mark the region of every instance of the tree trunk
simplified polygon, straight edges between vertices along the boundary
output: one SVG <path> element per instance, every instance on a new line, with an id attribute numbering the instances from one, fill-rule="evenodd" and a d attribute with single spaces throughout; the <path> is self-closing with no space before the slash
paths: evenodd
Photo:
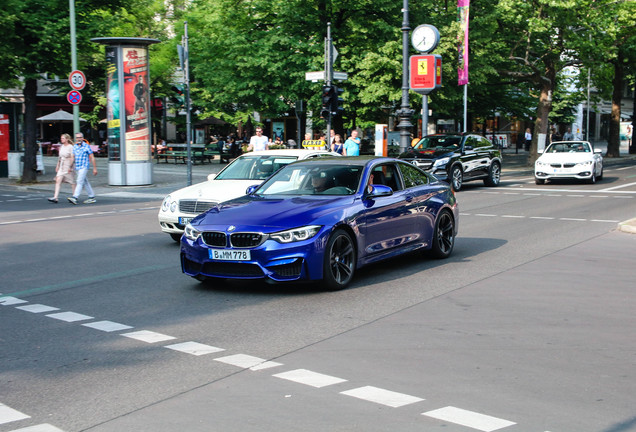
<path id="1" fill-rule="evenodd" d="M 22 178 L 22 183 L 32 183 L 37 181 L 37 162 L 36 157 L 38 150 L 38 145 L 36 141 L 36 110 L 37 80 L 34 78 L 26 78 L 23 94 L 25 99 L 25 114 L 24 118 L 25 124 L 25 145 L 24 162 Z"/>
<path id="2" fill-rule="evenodd" d="M 624 75 L 623 66 L 623 56 L 620 49 L 617 59 L 613 62 L 614 68 L 613 88 L 612 99 L 612 106 L 609 130 L 608 144 L 606 157 L 611 158 L 616 158 L 620 157 L 620 131 L 621 109 L 621 105 Z"/>
<path id="3" fill-rule="evenodd" d="M 538 152 L 539 144 L 542 140 L 544 147 L 548 145 L 549 114 L 552 108 L 552 98 L 554 83 L 554 79 L 550 78 L 549 80 L 543 80 L 542 83 L 539 104 L 537 110 L 537 116 L 534 128 L 531 146 L 530 149 L 529 162 L 532 166 L 538 157 Z"/>

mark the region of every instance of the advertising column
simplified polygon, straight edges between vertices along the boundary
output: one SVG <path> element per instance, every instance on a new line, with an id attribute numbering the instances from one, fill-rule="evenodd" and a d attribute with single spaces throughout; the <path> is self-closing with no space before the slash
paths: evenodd
<path id="1" fill-rule="evenodd" d="M 107 118 L 109 169 L 109 185 L 143 185 L 152 184 L 151 128 L 149 74 L 148 45 L 159 42 L 155 39 L 139 38 L 93 38 L 93 42 L 106 44 L 107 76 Z"/>
<path id="2" fill-rule="evenodd" d="M 9 133 L 9 114 L 0 114 L 0 177 L 8 177 L 8 157 L 10 140 Z"/>

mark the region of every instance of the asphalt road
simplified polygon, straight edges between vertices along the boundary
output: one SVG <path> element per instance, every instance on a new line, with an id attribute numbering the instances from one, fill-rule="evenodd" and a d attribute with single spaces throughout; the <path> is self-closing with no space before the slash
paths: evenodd
<path id="1" fill-rule="evenodd" d="M 349 290 L 322 293 L 317 287 L 235 283 L 206 287 L 180 273 L 177 244 L 158 230 L 156 216 L 160 202 L 153 193 L 102 194 L 94 206 L 49 205 L 46 190 L 18 190 L 0 185 L 0 276 L 0 397 L 0 431 L 50 432 L 59 431 L 445 431 L 614 432 L 635 430 L 636 363 L 634 269 L 636 236 L 616 230 L 619 222 L 636 217 L 636 167 L 632 161 L 606 168 L 604 180 L 592 186 L 569 182 L 536 186 L 528 172 L 506 172 L 500 188 L 486 188 L 480 183 L 467 183 L 458 196 L 461 211 L 460 232 L 452 258 L 440 262 L 411 255 L 359 271 Z"/>

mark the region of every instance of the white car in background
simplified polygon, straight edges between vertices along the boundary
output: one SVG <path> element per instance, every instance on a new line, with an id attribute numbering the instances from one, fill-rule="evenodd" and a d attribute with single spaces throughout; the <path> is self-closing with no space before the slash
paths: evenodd
<path id="1" fill-rule="evenodd" d="M 297 160 L 335 156 L 341 156 L 337 153 L 323 150 L 291 149 L 281 149 L 252 152 L 244 154 L 236 159 L 217 174 L 210 174 L 207 181 L 186 187 L 171 193 L 165 197 L 158 214 L 159 223 L 162 231 L 170 235 L 175 241 L 179 241 L 185 226 L 195 217 L 221 202 L 245 195 L 247 187 L 261 183 L 281 167 Z"/>
<path id="2" fill-rule="evenodd" d="M 602 150 L 596 149 L 587 141 L 559 141 L 551 143 L 535 162 L 535 183 L 538 185 L 544 184 L 546 180 L 563 179 L 574 179 L 583 180 L 592 184 L 603 178 L 603 163 Z"/>

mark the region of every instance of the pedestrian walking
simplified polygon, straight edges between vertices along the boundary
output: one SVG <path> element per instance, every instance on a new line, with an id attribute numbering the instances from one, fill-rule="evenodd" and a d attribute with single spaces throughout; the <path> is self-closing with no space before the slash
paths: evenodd
<path id="1" fill-rule="evenodd" d="M 60 138 L 61 145 L 58 152 L 58 159 L 56 167 L 55 187 L 54 196 L 47 200 L 53 203 L 58 203 L 58 198 L 62 182 L 70 183 L 71 187 L 71 193 L 73 192 L 75 181 L 73 172 L 74 160 L 73 144 L 70 134 L 62 134 Z"/>
<path id="2" fill-rule="evenodd" d="M 96 203 L 95 194 L 88 180 L 87 176 L 91 163 L 93 167 L 93 175 L 97 176 L 97 168 L 95 158 L 90 146 L 84 139 L 83 133 L 78 133 L 75 135 L 76 143 L 73 147 L 73 151 L 75 160 L 75 169 L 77 173 L 76 186 L 72 197 L 68 197 L 68 201 L 74 205 L 78 204 L 78 199 L 84 187 L 88 195 L 88 199 L 83 202 L 86 204 Z"/>
<path id="3" fill-rule="evenodd" d="M 527 128 L 525 134 L 525 150 L 528 151 L 529 151 L 531 144 L 532 140 L 532 136 L 531 129 L 529 128 Z"/>
<path id="4" fill-rule="evenodd" d="M 563 141 L 573 141 L 575 138 L 573 133 L 572 132 L 570 127 L 568 127 L 566 132 L 564 133 L 563 137 Z"/>
<path id="5" fill-rule="evenodd" d="M 343 156 L 359 156 L 360 152 L 360 139 L 358 136 L 358 130 L 353 130 L 350 137 L 345 141 L 344 145 L 344 149 Z"/>

